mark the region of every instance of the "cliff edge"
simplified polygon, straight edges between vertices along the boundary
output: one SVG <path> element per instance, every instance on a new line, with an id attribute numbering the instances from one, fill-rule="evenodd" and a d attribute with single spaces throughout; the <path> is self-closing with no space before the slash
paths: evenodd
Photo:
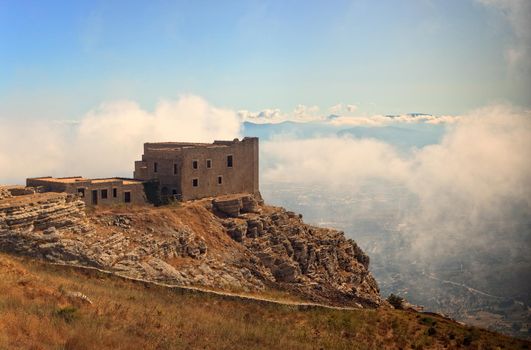
<path id="1" fill-rule="evenodd" d="M 368 270 L 369 259 L 353 240 L 346 239 L 342 231 L 312 226 L 304 223 L 301 216 L 282 208 L 265 205 L 261 200 L 249 195 L 235 195 L 205 199 L 156 208 L 145 206 L 128 207 L 86 208 L 78 197 L 61 193 L 34 193 L 11 197 L 4 191 L 0 201 L 0 250 L 40 258 L 48 261 L 97 267 L 127 276 L 172 284 L 198 286 L 219 290 L 250 292 L 283 291 L 302 299 L 333 305 L 376 307 L 382 303 L 376 282 Z"/>

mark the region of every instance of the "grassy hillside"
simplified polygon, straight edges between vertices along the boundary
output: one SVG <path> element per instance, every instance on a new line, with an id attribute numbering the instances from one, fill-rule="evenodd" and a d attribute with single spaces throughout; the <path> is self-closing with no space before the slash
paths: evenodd
<path id="1" fill-rule="evenodd" d="M 160 287 L 148 286 L 93 272 L 83 272 L 0 254 L 0 349 L 234 349 L 392 349 L 455 348 L 464 347 L 474 349 L 527 349 L 531 344 L 487 331 L 463 326 L 438 317 L 394 310 L 370 310 L 348 311 L 320 309 L 304 310 L 291 306 L 256 304 L 206 295 L 180 294 Z M 92 305 L 72 294 L 79 291 L 91 299 Z"/>

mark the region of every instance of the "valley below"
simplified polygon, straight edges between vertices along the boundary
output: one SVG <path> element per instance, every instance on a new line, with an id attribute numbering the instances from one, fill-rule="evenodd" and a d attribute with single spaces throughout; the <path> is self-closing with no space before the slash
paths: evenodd
<path id="1" fill-rule="evenodd" d="M 350 195 L 347 190 L 331 192 L 327 189 L 296 184 L 264 184 L 263 195 L 269 202 L 289 207 L 304 214 L 306 221 L 317 225 L 337 228 L 345 231 L 346 235 L 355 239 L 371 258 L 371 271 L 378 282 L 383 297 L 392 293 L 405 297 L 409 302 L 424 307 L 424 310 L 442 313 L 467 324 L 480 326 L 514 336 L 527 339 L 531 338 L 531 311 L 530 280 L 531 262 L 528 252 L 531 221 L 525 216 L 516 218 L 510 227 L 512 231 L 504 232 L 496 231 L 496 225 L 491 224 L 493 232 L 486 244 L 462 251 L 447 249 L 445 255 L 439 254 L 435 246 L 431 252 L 428 243 L 420 253 L 411 247 L 420 241 L 419 236 L 411 236 L 410 217 L 415 214 L 416 198 L 401 186 L 380 182 L 366 184 Z M 444 230 L 432 227 L 430 232 L 422 232 L 438 238 L 436 243 L 444 247 L 452 237 L 445 237 Z M 466 233 L 459 242 L 466 247 Z M 509 239 L 507 234 L 517 242 L 507 246 Z"/>

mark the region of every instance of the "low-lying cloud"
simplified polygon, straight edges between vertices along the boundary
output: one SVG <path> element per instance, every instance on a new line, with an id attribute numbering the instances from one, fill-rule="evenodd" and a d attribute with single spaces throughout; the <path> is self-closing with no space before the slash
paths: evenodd
<path id="1" fill-rule="evenodd" d="M 531 161 L 528 154 L 531 149 L 531 112 L 515 110 L 507 106 L 496 106 L 478 110 L 455 120 L 440 143 L 420 148 L 404 154 L 385 142 L 375 140 L 346 137 L 318 138 L 302 140 L 279 139 L 263 144 L 262 177 L 265 183 L 292 182 L 335 193 L 339 190 L 354 197 L 360 186 L 375 179 L 402 186 L 411 192 L 417 199 L 415 207 L 405 212 L 403 219 L 403 234 L 411 243 L 412 251 L 420 258 L 433 259 L 459 253 L 466 253 L 468 249 L 480 250 L 497 248 L 506 250 L 502 254 L 520 255 L 523 248 L 529 249 L 529 230 L 525 221 L 531 220 Z"/>
<path id="2" fill-rule="evenodd" d="M 132 176 L 133 162 L 141 155 L 143 142 L 181 140 L 210 142 L 214 139 L 231 139 L 240 136 L 240 120 L 234 111 L 212 106 L 200 97 L 188 95 L 175 100 L 164 100 L 159 102 L 153 111 L 148 111 L 131 101 L 120 101 L 104 104 L 90 111 L 76 122 L 20 121 L 0 118 L 0 182 L 22 182 L 26 177 L 47 175 L 58 176 L 66 176 L 79 175 L 95 177 L 112 176 Z"/>

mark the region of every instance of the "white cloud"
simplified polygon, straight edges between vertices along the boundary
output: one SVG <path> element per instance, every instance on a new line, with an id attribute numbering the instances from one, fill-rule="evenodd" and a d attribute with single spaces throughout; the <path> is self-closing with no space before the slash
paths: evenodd
<path id="1" fill-rule="evenodd" d="M 279 109 L 266 109 L 259 112 L 253 112 L 246 110 L 242 110 L 238 111 L 238 115 L 242 121 L 247 121 L 260 124 L 269 123 L 279 123 L 285 121 L 289 119 L 287 115 L 283 114 Z"/>
<path id="2" fill-rule="evenodd" d="M 347 138 L 319 138 L 304 140 L 276 140 L 262 144 L 263 176 L 264 183 L 291 182 L 332 192 L 336 190 L 349 191 L 353 197 L 364 182 L 376 179 L 394 183 L 407 189 L 418 198 L 419 207 L 414 211 L 409 211 L 403 221 L 408 225 L 403 234 L 412 242 L 413 252 L 427 259 L 444 256 L 468 249 L 493 249 L 499 240 L 499 234 L 503 233 L 511 245 L 516 239 L 508 235 L 515 230 L 508 225 L 515 225 L 515 213 L 522 213 L 531 218 L 531 162 L 529 158 L 531 147 L 531 112 L 512 109 L 506 106 L 494 106 L 473 112 L 458 119 L 452 118 L 453 125 L 448 130 L 440 144 L 427 146 L 408 154 L 401 153 L 386 143 L 374 140 Z M 518 248 L 513 245 L 509 250 Z"/>
<path id="3" fill-rule="evenodd" d="M 95 177 L 100 176 L 132 176 L 134 160 L 141 156 L 143 142 L 182 140 L 212 142 L 213 139 L 232 139 L 240 136 L 241 121 L 233 111 L 213 107 L 200 97 L 187 95 L 175 101 L 167 100 L 159 102 L 153 112 L 146 111 L 133 101 L 120 101 L 103 104 L 99 107 L 90 111 L 76 123 L 22 122 L 2 119 L 0 131 L 0 182 L 22 182 L 26 177 L 47 175 L 60 176 L 79 175 Z"/>
<path id="4" fill-rule="evenodd" d="M 324 120 L 323 116 L 318 114 L 319 110 L 319 106 L 308 106 L 300 104 L 295 107 L 292 113 L 284 113 L 275 108 L 265 109 L 258 112 L 253 112 L 246 110 L 241 110 L 237 112 L 241 120 L 260 124 L 269 123 L 278 123 L 287 121 L 302 122 L 308 122 Z"/>
<path id="5" fill-rule="evenodd" d="M 324 115 L 319 113 L 320 109 L 318 106 L 308 106 L 300 104 L 290 113 L 285 113 L 280 110 L 275 108 L 265 109 L 259 112 L 253 112 L 246 110 L 242 110 L 238 111 L 239 118 L 243 121 L 247 121 L 259 124 L 274 123 L 278 123 L 289 121 L 302 123 L 309 122 L 319 122 L 328 123 L 335 126 L 384 126 L 399 123 L 409 123 L 448 124 L 453 123 L 459 120 L 459 116 L 436 116 L 425 114 L 412 114 L 392 116 L 377 115 L 369 116 L 355 116 L 351 114 L 356 113 L 358 106 L 350 104 L 345 106 L 341 103 L 337 104 L 327 109 L 333 115 Z M 342 114 L 343 109 L 349 114 Z"/>
<path id="6" fill-rule="evenodd" d="M 477 0 L 480 4 L 499 10 L 502 15 L 506 18 L 510 25 L 513 33 L 513 40 L 509 45 L 505 54 L 508 63 L 511 68 L 522 68 L 525 73 L 531 73 L 531 0 Z"/>
<path id="7" fill-rule="evenodd" d="M 342 116 L 330 120 L 330 124 L 337 126 L 384 126 L 401 123 L 411 124 L 412 123 L 444 124 L 449 124 L 457 122 L 460 118 L 459 116 L 451 116 L 415 115 L 401 115 L 393 116 L 376 115 L 368 117 Z"/>
<path id="8" fill-rule="evenodd" d="M 314 105 L 315 106 L 308 106 L 301 104 L 297 105 L 293 113 L 293 121 L 308 122 L 315 121 L 324 119 L 323 118 L 323 117 L 317 114 L 319 111 L 319 107 Z"/>
<path id="9" fill-rule="evenodd" d="M 346 107 L 347 111 L 351 113 L 355 113 L 353 112 L 357 111 L 358 107 L 356 105 L 352 104 L 348 104 Z"/>
<path id="10" fill-rule="evenodd" d="M 333 106 L 329 107 L 329 112 L 333 114 L 338 114 L 342 112 L 343 108 L 343 105 L 344 104 L 340 103 Z"/>

